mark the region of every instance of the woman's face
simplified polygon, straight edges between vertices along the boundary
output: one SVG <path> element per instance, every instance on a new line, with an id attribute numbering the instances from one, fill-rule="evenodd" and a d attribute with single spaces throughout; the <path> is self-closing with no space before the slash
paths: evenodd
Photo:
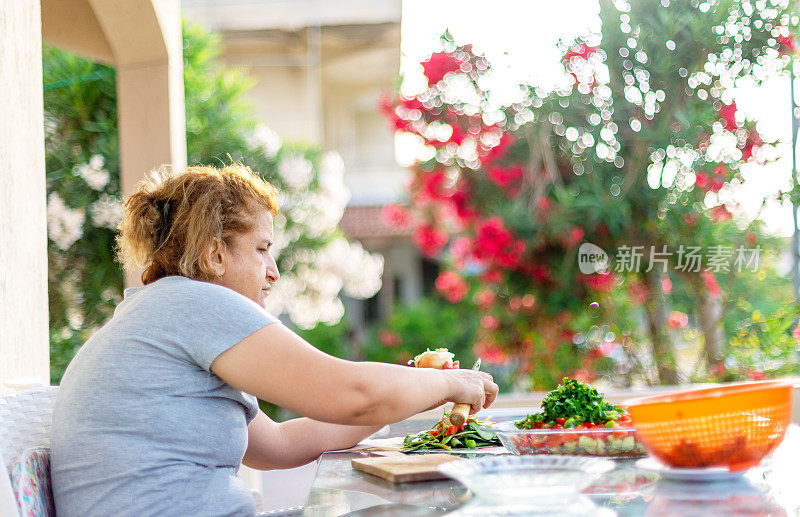
<path id="1" fill-rule="evenodd" d="M 280 278 L 276 263 L 271 254 L 271 249 L 274 238 L 272 215 L 266 210 L 262 209 L 254 216 L 254 226 L 252 232 L 236 235 L 221 254 L 225 272 L 213 282 L 234 290 L 252 300 L 264 308 L 271 284 Z"/>

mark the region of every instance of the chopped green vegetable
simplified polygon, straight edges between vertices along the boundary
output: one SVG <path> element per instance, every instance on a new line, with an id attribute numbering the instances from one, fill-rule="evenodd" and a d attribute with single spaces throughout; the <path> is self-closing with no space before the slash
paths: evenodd
<path id="1" fill-rule="evenodd" d="M 515 423 L 518 428 L 529 429 L 543 423 L 552 425 L 559 424 L 566 428 L 573 428 L 585 423 L 598 424 L 604 424 L 618 420 L 625 410 L 604 400 L 602 395 L 595 388 L 574 379 L 564 378 L 562 384 L 546 395 L 541 404 L 542 411 L 528 416 L 524 419 Z"/>
<path id="2" fill-rule="evenodd" d="M 407 451 L 434 449 L 471 448 L 500 445 L 500 441 L 494 432 L 488 427 L 483 425 L 472 417 L 467 423 L 459 427 L 451 426 L 446 413 L 444 418 L 433 425 L 430 429 L 414 434 L 407 435 L 404 440 L 403 449 Z"/>

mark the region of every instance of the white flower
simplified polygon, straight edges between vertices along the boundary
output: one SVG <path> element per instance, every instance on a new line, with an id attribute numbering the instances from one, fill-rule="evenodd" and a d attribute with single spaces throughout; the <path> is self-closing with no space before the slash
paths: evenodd
<path id="1" fill-rule="evenodd" d="M 259 124 L 247 138 L 247 142 L 250 147 L 260 149 L 262 150 L 267 158 L 274 158 L 282 145 L 281 137 L 274 131 L 265 125 Z"/>
<path id="2" fill-rule="evenodd" d="M 102 169 L 105 163 L 104 156 L 97 154 L 99 155 L 94 155 L 90 158 L 89 162 L 89 166 L 94 169 L 98 170 Z"/>
<path id="3" fill-rule="evenodd" d="M 351 242 L 335 233 L 351 194 L 344 183 L 344 164 L 338 153 L 326 152 L 320 159 L 317 188 L 307 191 L 314 177 L 314 166 L 303 154 L 295 153 L 285 155 L 278 165 L 278 173 L 286 187 L 279 192 L 280 214 L 274 218 L 275 239 L 273 245 L 273 256 L 281 256 L 285 270 L 273 287 L 267 301 L 268 310 L 275 314 L 285 314 L 300 328 L 310 328 L 319 323 L 334 324 L 342 318 L 345 309 L 339 296 L 343 293 L 355 298 L 369 298 L 380 289 L 384 260 L 380 254 L 370 254 L 357 242 Z M 321 249 L 291 247 L 288 253 L 286 248 L 298 240 L 301 235 L 313 238 L 331 238 Z"/>
<path id="4" fill-rule="evenodd" d="M 110 175 L 108 171 L 102 168 L 104 164 L 104 160 L 102 156 L 98 155 L 93 155 L 88 163 L 79 165 L 74 168 L 74 172 L 79 176 L 93 189 L 97 191 L 103 190 L 108 184 L 110 180 Z"/>
<path id="5" fill-rule="evenodd" d="M 320 163 L 319 179 L 321 195 L 325 196 L 338 204 L 345 206 L 350 198 L 350 193 L 344 182 L 344 163 L 339 153 L 333 151 L 329 151 L 323 154 Z"/>
<path id="6" fill-rule="evenodd" d="M 333 270 L 342 280 L 345 294 L 355 298 L 368 298 L 374 295 L 381 287 L 381 276 L 383 271 L 384 259 L 380 254 L 370 254 L 357 242 L 349 242 L 343 238 L 339 238 L 332 241 L 318 252 L 316 264 L 318 268 Z"/>
<path id="7" fill-rule="evenodd" d="M 98 200 L 90 206 L 89 211 L 96 226 L 108 228 L 114 230 L 124 215 L 124 208 L 121 200 L 113 196 L 103 194 Z"/>
<path id="8" fill-rule="evenodd" d="M 303 156 L 298 154 L 291 154 L 281 160 L 278 166 L 278 173 L 284 181 L 287 186 L 294 189 L 299 189 L 306 188 L 313 177 L 313 166 L 311 162 Z"/>
<path id="9" fill-rule="evenodd" d="M 326 178 L 330 178 L 335 182 L 340 183 L 343 181 L 343 177 L 345 170 L 344 162 L 340 154 L 335 151 L 327 151 L 322 156 L 320 162 L 320 174 L 323 184 Z"/>
<path id="10" fill-rule="evenodd" d="M 84 221 L 84 215 L 83 210 L 69 208 L 55 191 L 48 196 L 47 209 L 47 214 L 48 236 L 59 248 L 66 251 L 69 248 L 82 236 L 82 228 Z"/>
<path id="11" fill-rule="evenodd" d="M 357 241 L 352 243 L 343 238 L 336 238 L 315 252 L 308 249 L 295 250 L 285 261 L 294 271 L 282 274 L 280 279 L 274 285 L 267 301 L 267 307 L 273 314 L 287 314 L 292 321 L 301 328 L 310 328 L 318 323 L 333 324 L 339 321 L 344 313 L 344 307 L 339 297 L 342 292 L 356 298 L 367 298 L 373 296 L 380 288 L 384 261 L 381 255 L 367 253 Z"/>

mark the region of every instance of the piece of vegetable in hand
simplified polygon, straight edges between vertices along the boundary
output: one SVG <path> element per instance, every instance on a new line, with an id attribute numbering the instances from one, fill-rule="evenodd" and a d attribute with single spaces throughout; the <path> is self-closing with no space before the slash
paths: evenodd
<path id="1" fill-rule="evenodd" d="M 441 369 L 447 369 L 458 368 L 458 361 L 454 361 L 454 354 L 448 351 L 447 348 L 438 348 L 434 350 L 428 350 L 418 355 L 408 363 L 417 367 Z"/>

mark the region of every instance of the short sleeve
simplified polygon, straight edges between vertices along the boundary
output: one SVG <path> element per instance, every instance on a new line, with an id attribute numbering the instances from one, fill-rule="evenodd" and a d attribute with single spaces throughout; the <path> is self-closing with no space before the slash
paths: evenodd
<path id="1" fill-rule="evenodd" d="M 165 303 L 169 305 L 167 323 L 170 328 L 164 329 L 171 341 L 184 351 L 198 365 L 206 371 L 210 371 L 210 365 L 221 353 L 232 347 L 256 331 L 270 324 L 280 324 L 279 320 L 250 299 L 228 288 L 214 284 L 181 277 L 168 277 L 176 279 L 159 289 L 159 302 L 151 306 L 157 307 Z"/>

